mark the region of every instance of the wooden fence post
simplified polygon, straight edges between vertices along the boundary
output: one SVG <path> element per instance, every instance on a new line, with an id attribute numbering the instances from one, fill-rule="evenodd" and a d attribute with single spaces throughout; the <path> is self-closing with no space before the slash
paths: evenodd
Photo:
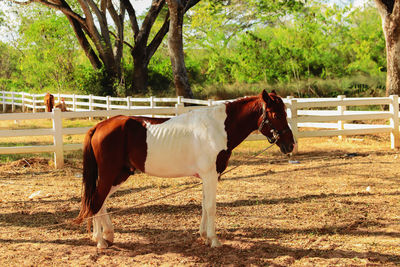
<path id="1" fill-rule="evenodd" d="M 21 102 L 21 106 L 22 112 L 25 112 L 25 92 L 22 92 L 22 94 L 21 99 L 22 97 Z"/>
<path id="2" fill-rule="evenodd" d="M 15 98 L 15 93 L 13 92 L 11 92 L 11 99 L 12 113 L 16 112 L 15 111 L 15 102 L 14 104 Z"/>
<path id="3" fill-rule="evenodd" d="M 150 99 L 150 106 L 152 114 L 151 117 L 154 117 L 153 109 L 155 108 L 156 104 L 154 100 L 154 96 L 150 96 L 149 101 Z"/>
<path id="4" fill-rule="evenodd" d="M 2 101 L 3 104 L 3 108 L 2 106 L 3 112 L 4 114 L 6 111 L 6 106 L 5 97 L 5 93 L 3 90 L 2 94 L 3 98 L 3 103 Z"/>
<path id="5" fill-rule="evenodd" d="M 111 110 L 110 104 L 111 106 L 110 100 L 110 96 L 106 96 L 106 109 L 107 111 Z M 109 117 L 111 116 L 107 116 L 107 119 L 111 118 Z"/>
<path id="6" fill-rule="evenodd" d="M 391 135 L 391 147 L 392 149 L 396 149 L 400 147 L 400 142 L 399 123 L 399 104 L 398 95 L 391 95 L 390 97 L 392 101 L 390 105 L 389 109 L 392 114 L 392 118 L 390 120 L 390 124 L 392 128 Z"/>
<path id="7" fill-rule="evenodd" d="M 127 98 L 126 102 L 127 100 L 127 109 L 130 110 L 131 108 L 131 97 L 129 96 L 127 96 L 126 100 Z"/>
<path id="8" fill-rule="evenodd" d="M 93 96 L 91 93 L 89 96 L 89 111 L 92 111 L 93 109 L 93 105 L 92 107 L 93 101 Z M 89 120 L 92 120 L 92 117 L 89 117 Z"/>
<path id="9" fill-rule="evenodd" d="M 72 96 L 73 111 L 76 111 L 76 96 L 74 93 Z"/>
<path id="10" fill-rule="evenodd" d="M 33 109 L 33 113 L 36 113 L 36 96 L 34 93 L 32 96 Z"/>
<path id="11" fill-rule="evenodd" d="M 111 109 L 110 106 L 111 105 L 110 100 L 110 96 L 106 96 L 106 110 L 110 110 Z"/>
<path id="12" fill-rule="evenodd" d="M 212 99 L 208 99 L 208 106 L 212 106 L 213 104 L 213 100 Z"/>
<path id="13" fill-rule="evenodd" d="M 62 114 L 60 109 L 58 108 L 54 108 L 52 112 L 53 112 L 52 121 L 53 119 L 53 129 L 54 133 L 53 137 L 55 150 L 54 154 L 54 158 L 55 168 L 57 169 L 62 168 L 64 163 L 63 146 L 62 122 Z"/>
<path id="14" fill-rule="evenodd" d="M 288 96 L 287 99 L 289 100 L 290 106 L 289 111 L 289 116 L 288 116 L 291 120 L 290 125 L 294 139 L 295 139 L 296 144 L 294 148 L 292 153 L 294 154 L 298 153 L 298 130 L 297 119 L 298 115 L 297 108 L 297 100 L 292 97 L 293 96 Z"/>
<path id="15" fill-rule="evenodd" d="M 344 113 L 347 108 L 346 106 L 339 106 L 337 107 L 338 113 L 338 115 L 344 115 Z M 344 130 L 344 121 L 340 120 L 338 120 L 338 130 Z M 343 95 L 336 96 L 342 103 L 343 99 L 347 96 Z M 341 140 L 344 138 L 342 137 L 344 136 L 340 135 L 337 137 Z"/>
<path id="16" fill-rule="evenodd" d="M 175 115 L 177 116 L 183 114 L 184 112 L 184 104 L 182 102 L 182 96 L 178 96 L 177 100 L 177 104 L 175 104 L 176 111 Z"/>

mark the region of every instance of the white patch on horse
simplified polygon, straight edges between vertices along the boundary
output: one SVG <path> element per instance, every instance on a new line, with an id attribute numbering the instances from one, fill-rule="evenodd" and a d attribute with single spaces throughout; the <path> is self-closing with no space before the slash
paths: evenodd
<path id="1" fill-rule="evenodd" d="M 217 106 L 195 110 L 170 119 L 164 123 L 155 125 L 147 124 L 147 157 L 145 163 L 145 172 L 151 175 L 162 177 L 171 177 L 194 176 L 199 173 L 209 172 L 212 168 L 216 169 L 216 161 L 218 153 L 222 150 L 227 149 L 227 134 L 225 130 L 225 121 L 227 117 L 226 110 L 226 105 L 222 104 Z"/>

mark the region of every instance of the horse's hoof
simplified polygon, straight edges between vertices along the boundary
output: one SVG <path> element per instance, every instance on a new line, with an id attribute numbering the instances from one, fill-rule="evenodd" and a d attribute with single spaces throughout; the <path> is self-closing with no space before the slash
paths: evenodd
<path id="1" fill-rule="evenodd" d="M 218 239 L 216 238 L 214 238 L 211 243 L 211 248 L 215 248 L 223 246 L 222 245 Z"/>
<path id="2" fill-rule="evenodd" d="M 207 235 L 206 231 L 202 232 L 200 230 L 200 236 L 205 239 L 207 239 Z"/>
<path id="3" fill-rule="evenodd" d="M 110 244 L 111 242 L 111 245 L 114 241 L 114 232 L 104 232 L 103 235 L 104 239 Z"/>
<path id="4" fill-rule="evenodd" d="M 99 240 L 97 244 L 97 248 L 100 249 L 104 249 L 108 247 L 108 242 L 107 244 L 106 240 L 102 239 L 103 240 Z"/>

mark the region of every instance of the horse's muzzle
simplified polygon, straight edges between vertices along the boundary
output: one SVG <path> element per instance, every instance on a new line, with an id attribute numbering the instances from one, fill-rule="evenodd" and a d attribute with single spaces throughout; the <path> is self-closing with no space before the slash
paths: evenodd
<path id="1" fill-rule="evenodd" d="M 291 153 L 293 150 L 295 146 L 295 144 L 294 143 L 286 144 L 280 143 L 282 144 L 279 144 L 280 149 L 282 153 L 287 154 Z"/>

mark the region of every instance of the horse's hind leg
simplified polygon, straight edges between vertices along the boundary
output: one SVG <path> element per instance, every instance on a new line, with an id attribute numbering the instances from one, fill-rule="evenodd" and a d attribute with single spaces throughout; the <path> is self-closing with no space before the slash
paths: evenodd
<path id="1" fill-rule="evenodd" d="M 130 173 L 124 170 L 122 170 L 120 174 L 114 180 L 111 187 L 107 193 L 99 194 L 100 195 L 106 195 L 102 203 L 102 205 L 98 212 L 94 215 L 93 222 L 93 239 L 97 244 L 97 248 L 107 248 L 109 243 L 113 243 L 114 239 L 114 228 L 111 221 L 109 214 L 107 214 L 106 203 L 107 199 L 115 192 L 116 192 L 122 183 L 129 177 Z M 107 183 L 106 185 L 100 184 L 101 179 L 99 179 L 99 192 L 102 192 L 101 188 L 105 187 L 104 188 L 105 192 L 107 188 Z"/>
<path id="2" fill-rule="evenodd" d="M 102 214 L 101 219 L 101 225 L 103 229 L 103 238 L 109 243 L 113 243 L 114 241 L 114 228 L 111 221 L 110 216 L 111 215 L 107 214 L 106 203 L 107 199 L 115 192 L 117 191 L 120 186 L 120 184 L 116 186 L 112 186 L 108 195 L 100 211 L 98 212 Z"/>

